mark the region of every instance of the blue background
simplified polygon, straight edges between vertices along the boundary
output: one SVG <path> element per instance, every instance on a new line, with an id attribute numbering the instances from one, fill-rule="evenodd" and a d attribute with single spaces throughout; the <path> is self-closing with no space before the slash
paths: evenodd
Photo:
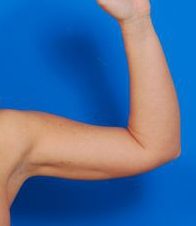
<path id="1" fill-rule="evenodd" d="M 128 69 L 121 35 L 117 22 L 99 8 L 94 0 L 0 0 L 0 108 L 28 109 L 48 112 L 85 122 L 93 124 L 114 126 L 124 126 L 127 122 L 129 103 Z M 137 226 L 149 225 L 154 226 L 196 226 L 196 182 L 195 119 L 196 109 L 194 102 L 196 97 L 195 88 L 195 56 L 196 52 L 195 43 L 195 8 L 196 4 L 194 0 L 181 1 L 173 0 L 156 0 L 152 1 L 154 24 L 164 47 L 180 100 L 182 119 L 182 154 L 181 158 L 149 173 L 137 177 L 117 179 L 105 181 L 77 181 L 46 178 L 34 178 L 26 182 L 12 208 L 12 221 L 14 226 L 46 225 L 51 226 L 109 226 L 126 226 L 130 225 Z"/>

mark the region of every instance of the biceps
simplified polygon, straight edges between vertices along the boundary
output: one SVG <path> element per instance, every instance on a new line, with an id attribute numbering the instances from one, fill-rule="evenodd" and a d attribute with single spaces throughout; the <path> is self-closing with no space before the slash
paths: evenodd
<path id="1" fill-rule="evenodd" d="M 39 171 L 40 175 L 44 175 L 75 179 L 100 179 L 126 176 L 133 175 L 141 171 L 147 167 L 150 167 L 151 163 L 148 159 L 143 149 L 131 135 L 127 129 L 116 127 L 105 127 L 89 125 L 82 123 L 67 120 L 63 127 L 60 128 L 53 125 L 51 130 L 48 128 L 46 134 L 39 144 L 36 149 L 36 160 L 35 162 L 41 166 Z"/>
<path id="2" fill-rule="evenodd" d="M 120 174 L 125 174 L 130 166 L 130 160 L 131 148 L 136 152 L 139 148 L 136 143 L 130 136 L 127 130 L 122 128 L 99 127 L 84 125 L 78 131 L 75 136 L 70 137 L 70 141 L 67 146 L 68 150 L 67 152 L 68 158 L 75 166 L 86 171 L 92 171 L 106 174 L 109 176 Z"/>

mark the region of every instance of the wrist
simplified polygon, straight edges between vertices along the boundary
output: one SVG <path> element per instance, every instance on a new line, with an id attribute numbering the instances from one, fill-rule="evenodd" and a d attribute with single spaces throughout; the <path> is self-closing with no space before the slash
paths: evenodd
<path id="1" fill-rule="evenodd" d="M 149 13 L 141 14 L 137 14 L 132 16 L 128 18 L 120 19 L 118 21 L 121 26 L 129 25 L 133 25 L 143 23 L 149 21 L 151 21 L 151 16 L 150 11 Z"/>
<path id="2" fill-rule="evenodd" d="M 148 34 L 154 30 L 151 17 L 150 14 L 146 14 L 141 16 L 133 17 L 129 19 L 119 21 L 119 24 L 124 35 L 132 35 L 132 37 L 136 36 L 137 38 L 138 34 L 140 37 L 142 34 L 143 38 L 146 34 Z"/>

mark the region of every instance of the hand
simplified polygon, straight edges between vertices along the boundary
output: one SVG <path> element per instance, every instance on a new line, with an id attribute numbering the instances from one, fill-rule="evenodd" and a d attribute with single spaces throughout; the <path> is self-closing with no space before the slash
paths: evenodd
<path id="1" fill-rule="evenodd" d="M 110 14 L 120 22 L 130 21 L 135 19 L 147 16 L 149 16 L 150 12 L 150 4 L 149 0 L 97 0 L 98 4 L 106 11 Z"/>

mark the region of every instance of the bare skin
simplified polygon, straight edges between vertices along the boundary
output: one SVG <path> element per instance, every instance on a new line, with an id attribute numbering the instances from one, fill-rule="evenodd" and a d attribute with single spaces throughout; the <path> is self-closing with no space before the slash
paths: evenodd
<path id="1" fill-rule="evenodd" d="M 130 69 L 131 93 L 130 92 L 131 110 L 127 128 L 113 127 L 105 127 L 89 125 L 53 115 L 41 112 L 6 110 L 0 111 L 0 163 L 0 226 L 10 226 L 10 216 L 9 209 L 24 181 L 33 176 L 52 176 L 62 178 L 95 180 L 115 178 L 135 175 L 151 170 L 177 158 L 180 154 L 181 150 L 180 137 L 180 114 L 178 102 L 174 86 L 162 48 L 151 21 L 150 12 L 150 4 L 148 0 L 99 0 L 98 3 L 119 22 L 120 27 L 122 31 Z"/>

